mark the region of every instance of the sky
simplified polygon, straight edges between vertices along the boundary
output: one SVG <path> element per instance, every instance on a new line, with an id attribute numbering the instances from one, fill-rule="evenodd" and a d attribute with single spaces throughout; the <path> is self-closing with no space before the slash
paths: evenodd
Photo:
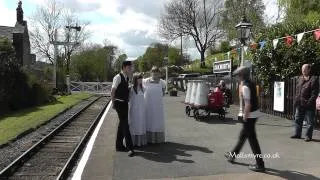
<path id="1" fill-rule="evenodd" d="M 88 29 L 91 33 L 90 42 L 102 44 L 105 39 L 108 39 L 111 43 L 116 45 L 131 59 L 141 56 L 149 45 L 154 42 L 162 42 L 157 32 L 158 22 L 161 12 L 163 12 L 163 5 L 166 0 L 56 0 L 64 3 L 65 7 L 73 9 L 82 21 L 90 21 Z M 16 10 L 18 0 L 0 0 L 0 25 L 5 26 L 14 26 L 16 19 Z M 32 15 L 35 11 L 37 6 L 44 4 L 47 0 L 22 0 L 25 20 L 29 20 Z M 277 11 L 276 0 L 263 0 L 266 7 L 265 13 L 269 22 L 273 22 Z M 192 42 L 186 42 L 183 47 L 185 48 L 184 52 L 189 53 L 192 59 L 199 58 L 199 55 Z"/>

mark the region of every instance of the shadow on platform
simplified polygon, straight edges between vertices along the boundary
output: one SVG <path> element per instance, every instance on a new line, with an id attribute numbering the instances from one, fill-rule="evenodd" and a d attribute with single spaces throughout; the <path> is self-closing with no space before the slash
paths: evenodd
<path id="1" fill-rule="evenodd" d="M 284 179 L 291 180 L 320 180 L 320 178 L 317 177 L 313 175 L 300 172 L 296 171 L 286 170 L 279 170 L 266 167 L 266 171 L 263 173 L 270 175 L 279 177 Z M 249 164 L 244 163 L 234 162 L 235 165 L 249 166 Z"/>
<path id="2" fill-rule="evenodd" d="M 136 149 L 137 150 L 136 155 L 141 157 L 152 161 L 166 163 L 170 163 L 175 161 L 185 163 L 194 163 L 194 160 L 184 159 L 193 155 L 187 153 L 187 151 L 198 151 L 204 153 L 212 153 L 214 152 L 205 147 L 201 147 L 192 145 L 187 145 L 178 143 L 170 142 L 165 142 L 167 143 L 155 144 L 149 145 L 145 147 L 141 147 Z"/>
<path id="3" fill-rule="evenodd" d="M 235 125 L 233 124 L 242 123 L 238 121 L 233 119 L 234 118 L 227 117 L 224 119 L 219 118 L 219 116 L 217 115 L 212 115 L 208 116 L 203 116 L 198 119 L 199 121 L 209 124 L 230 124 Z"/>

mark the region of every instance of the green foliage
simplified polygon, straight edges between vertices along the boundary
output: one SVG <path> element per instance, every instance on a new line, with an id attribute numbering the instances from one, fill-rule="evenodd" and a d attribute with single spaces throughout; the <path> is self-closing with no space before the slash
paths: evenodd
<path id="1" fill-rule="evenodd" d="M 194 60 L 192 64 L 188 65 L 185 66 L 185 70 L 184 73 L 193 73 L 208 74 L 212 74 L 212 64 L 206 63 L 206 66 L 201 68 L 200 65 L 200 60 Z"/>
<path id="2" fill-rule="evenodd" d="M 320 6 L 320 4 L 318 0 L 278 0 L 278 4 L 281 6 L 285 8 L 286 14 L 286 19 L 289 19 L 293 17 L 298 17 L 295 15 L 297 15 L 303 18 L 311 12 L 319 12 Z"/>
<path id="3" fill-rule="evenodd" d="M 227 36 L 229 40 L 231 40 L 237 37 L 237 32 L 235 28 L 236 24 L 240 22 L 243 15 L 244 9 L 247 19 L 253 24 L 253 28 L 252 30 L 255 34 L 260 31 L 259 30 L 265 26 L 263 19 L 264 13 L 264 8 L 265 10 L 264 4 L 262 0 L 226 0 L 224 6 L 225 7 L 223 12 L 222 15 L 223 20 L 221 25 L 223 29 L 227 32 Z"/>
<path id="4" fill-rule="evenodd" d="M 115 49 L 111 47 L 105 46 L 107 47 L 96 46 L 94 47 L 88 48 L 79 53 L 79 54 L 72 56 L 71 65 L 72 66 L 71 71 L 71 75 L 72 79 L 85 82 L 104 81 L 112 81 L 112 79 L 115 73 L 112 63 L 114 56 L 115 52 L 114 54 Z M 115 71 L 117 71 L 117 72 L 121 70 L 120 69 Z"/>
<path id="5" fill-rule="evenodd" d="M 253 59 L 256 69 L 256 73 L 259 79 L 264 82 L 264 87 L 268 90 L 270 83 L 274 80 L 283 80 L 295 76 L 300 75 L 300 71 L 301 67 L 304 63 L 308 63 L 313 64 L 313 68 L 314 67 L 320 68 L 320 62 L 317 58 L 320 54 L 320 44 L 316 41 L 311 33 L 305 35 L 303 39 L 299 44 L 295 41 L 291 47 L 288 47 L 282 39 L 278 44 L 278 47 L 274 50 L 272 43 L 273 39 L 285 36 L 288 34 L 296 34 L 317 28 L 319 28 L 311 23 L 307 23 L 304 21 L 299 21 L 292 22 L 288 21 L 283 23 L 272 26 L 263 30 L 261 34 L 257 38 L 257 43 L 261 40 L 268 40 L 268 42 L 262 50 L 253 50 Z"/>
<path id="6" fill-rule="evenodd" d="M 45 89 L 37 80 L 37 76 L 29 76 L 23 71 L 15 57 L 14 50 L 11 43 L 6 39 L 0 37 L 0 114 L 6 113 L 10 111 L 36 105 L 47 102 L 51 99 L 49 90 Z"/>
<path id="7" fill-rule="evenodd" d="M 120 70 L 122 67 L 122 62 L 126 60 L 128 58 L 126 54 L 121 54 L 116 60 L 114 66 L 114 67 L 116 70 Z"/>
<path id="8" fill-rule="evenodd" d="M 169 47 L 168 56 L 169 59 L 167 60 L 169 61 L 168 64 L 171 65 L 175 65 L 179 66 L 183 64 L 183 58 L 180 54 L 182 53 L 180 53 L 180 49 L 175 48 L 171 47 Z"/>
<path id="9" fill-rule="evenodd" d="M 223 52 L 227 52 L 231 50 L 232 49 L 230 45 L 230 42 L 228 41 L 222 41 L 220 45 L 220 51 Z"/>

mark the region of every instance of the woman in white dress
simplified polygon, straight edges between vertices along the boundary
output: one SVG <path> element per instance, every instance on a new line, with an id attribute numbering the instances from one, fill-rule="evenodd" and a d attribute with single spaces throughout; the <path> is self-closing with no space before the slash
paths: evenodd
<path id="1" fill-rule="evenodd" d="M 165 85 L 165 81 L 161 79 L 160 78 L 160 72 L 159 68 L 155 67 L 153 67 L 151 71 L 151 77 L 143 80 L 143 82 L 145 89 L 145 95 L 146 111 L 147 133 L 147 137 L 148 143 L 161 143 L 165 141 L 165 125 L 163 105 L 163 100 Z"/>
<path id="2" fill-rule="evenodd" d="M 143 78 L 141 74 L 137 73 L 133 75 L 133 86 L 130 91 L 129 108 L 129 118 L 128 118 L 130 130 L 132 138 L 133 145 L 136 146 L 143 146 L 147 144 L 146 127 L 146 117 L 145 106 L 144 93 L 144 89 L 142 85 L 142 80 Z"/>

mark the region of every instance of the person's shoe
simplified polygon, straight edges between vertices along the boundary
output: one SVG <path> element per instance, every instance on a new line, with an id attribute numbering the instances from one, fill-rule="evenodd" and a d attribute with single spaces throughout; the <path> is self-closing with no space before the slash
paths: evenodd
<path id="1" fill-rule="evenodd" d="M 128 153 L 129 158 L 130 157 L 133 157 L 135 154 L 136 153 L 132 150 L 131 149 Z"/>
<path id="2" fill-rule="evenodd" d="M 305 139 L 306 142 L 310 142 L 312 139 L 313 138 L 307 137 Z"/>
<path id="3" fill-rule="evenodd" d="M 301 136 L 295 135 L 294 135 L 289 138 L 296 139 L 301 139 Z"/>
<path id="4" fill-rule="evenodd" d="M 249 165 L 249 169 L 256 172 L 265 172 L 265 167 L 264 166 L 260 166 L 255 164 L 256 165 Z"/>
<path id="5" fill-rule="evenodd" d="M 116 147 L 116 151 L 121 152 L 126 152 L 128 150 L 124 147 Z"/>
<path id="6" fill-rule="evenodd" d="M 228 162 L 233 163 L 234 163 L 235 159 L 236 158 L 230 155 L 233 153 L 230 152 L 225 153 L 224 155 Z"/>

